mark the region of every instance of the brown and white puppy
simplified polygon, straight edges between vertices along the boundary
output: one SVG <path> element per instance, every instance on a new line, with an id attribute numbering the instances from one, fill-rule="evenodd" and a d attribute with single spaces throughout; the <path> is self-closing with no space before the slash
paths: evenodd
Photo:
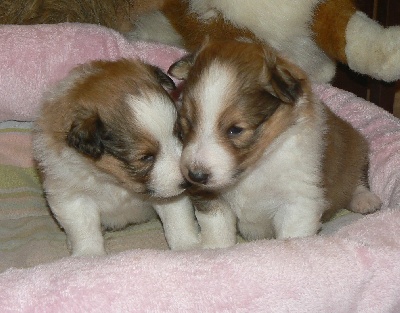
<path id="1" fill-rule="evenodd" d="M 369 190 L 366 175 L 368 168 L 368 148 L 365 139 L 352 127 L 334 114 L 313 95 L 309 81 L 304 72 L 264 45 L 237 41 L 208 41 L 196 55 L 190 55 L 172 65 L 169 71 L 175 77 L 186 80 L 182 97 L 182 106 L 179 112 L 183 145 L 181 169 L 186 178 L 198 188 L 193 193 L 198 211 L 197 216 L 201 229 L 204 248 L 226 247 L 235 244 L 236 220 L 240 232 L 246 239 L 302 237 L 317 234 L 321 219 L 327 219 L 339 209 L 347 208 L 355 212 L 366 213 L 372 212 L 379 208 L 381 200 Z"/>
<path id="2" fill-rule="evenodd" d="M 50 208 L 66 233 L 73 255 L 100 255 L 105 253 L 102 226 L 107 229 L 119 229 L 130 223 L 140 223 L 155 217 L 157 212 L 163 224 L 167 241 L 171 249 L 183 249 L 195 247 L 198 242 L 198 230 L 191 202 L 183 193 L 187 184 L 179 169 L 182 145 L 176 135 L 175 127 L 177 115 L 175 106 L 166 90 L 175 87 L 173 81 L 159 69 L 138 60 L 121 59 L 117 61 L 95 61 L 78 67 L 45 96 L 43 106 L 34 131 L 34 148 L 35 156 L 44 174 L 44 188 Z"/>

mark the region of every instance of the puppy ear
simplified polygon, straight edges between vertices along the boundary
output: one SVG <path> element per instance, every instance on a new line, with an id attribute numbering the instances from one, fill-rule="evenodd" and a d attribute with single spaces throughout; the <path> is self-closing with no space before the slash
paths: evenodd
<path id="1" fill-rule="evenodd" d="M 173 80 L 159 68 L 156 66 L 151 66 L 152 69 L 158 81 L 167 91 L 171 91 L 177 88 Z"/>
<path id="2" fill-rule="evenodd" d="M 307 80 L 306 74 L 300 69 L 272 51 L 265 51 L 265 67 L 263 72 L 264 79 L 267 78 L 267 82 L 265 85 L 265 89 L 270 93 L 285 103 L 292 104 L 296 103 L 303 93 L 304 91 L 304 84 Z"/>
<path id="3" fill-rule="evenodd" d="M 75 148 L 79 152 L 94 159 L 99 159 L 104 153 L 104 145 L 102 139 L 105 132 L 105 127 L 98 114 L 94 112 L 90 112 L 87 110 L 83 110 L 77 114 L 76 118 L 72 123 L 66 139 L 67 143 L 70 147 Z"/>
<path id="4" fill-rule="evenodd" d="M 194 54 L 188 54 L 170 66 L 168 73 L 169 74 L 173 77 L 177 79 L 182 80 L 186 79 L 190 70 L 193 66 L 195 57 Z"/>
<path id="5" fill-rule="evenodd" d="M 184 80 L 187 79 L 190 70 L 193 66 L 196 58 L 199 54 L 205 47 L 209 45 L 210 41 L 210 39 L 209 35 L 206 35 L 199 49 L 194 53 L 192 53 L 188 54 L 170 66 L 169 71 L 168 69 L 168 74 L 175 78 L 180 80 Z"/>

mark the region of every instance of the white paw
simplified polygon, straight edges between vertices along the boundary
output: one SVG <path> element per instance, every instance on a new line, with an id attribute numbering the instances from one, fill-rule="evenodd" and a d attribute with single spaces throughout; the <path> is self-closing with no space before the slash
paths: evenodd
<path id="1" fill-rule="evenodd" d="M 73 250 L 71 255 L 74 257 L 89 256 L 101 256 L 106 255 L 106 252 L 104 248 L 102 247 L 87 247 L 85 248 L 75 249 Z"/>
<path id="2" fill-rule="evenodd" d="M 351 201 L 349 209 L 354 212 L 363 214 L 372 213 L 378 210 L 380 207 L 382 203 L 378 196 L 366 189 L 366 190 L 361 192 L 355 193 L 352 200 Z"/>
<path id="3" fill-rule="evenodd" d="M 232 234 L 232 236 L 225 236 L 225 238 L 213 238 L 207 237 L 207 236 L 202 238 L 202 242 L 201 247 L 204 249 L 212 249 L 227 248 L 235 245 L 237 241 L 236 240 L 236 234 Z"/>
<path id="4" fill-rule="evenodd" d="M 183 250 L 189 250 L 194 249 L 201 248 L 201 241 L 199 237 L 200 236 L 194 237 L 189 237 L 189 236 L 184 239 L 186 240 L 176 240 L 175 242 L 171 242 L 171 239 L 169 243 L 168 243 L 171 250 L 176 250 L 174 251 Z"/>

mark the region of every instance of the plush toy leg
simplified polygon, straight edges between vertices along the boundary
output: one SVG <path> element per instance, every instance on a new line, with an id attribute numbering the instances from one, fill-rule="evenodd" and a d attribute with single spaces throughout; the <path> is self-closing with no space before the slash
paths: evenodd
<path id="1" fill-rule="evenodd" d="M 345 50 L 348 64 L 350 68 L 357 72 L 368 75 L 374 78 L 389 82 L 399 80 L 400 78 L 400 26 L 394 26 L 385 28 L 380 25 L 361 12 L 356 12 L 350 19 L 346 31 L 346 48 Z"/>

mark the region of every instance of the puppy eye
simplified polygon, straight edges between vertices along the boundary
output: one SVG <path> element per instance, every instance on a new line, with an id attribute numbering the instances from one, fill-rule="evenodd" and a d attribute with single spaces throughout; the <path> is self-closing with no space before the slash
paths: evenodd
<path id="1" fill-rule="evenodd" d="M 243 131 L 244 129 L 238 126 L 233 126 L 229 128 L 227 134 L 228 132 L 228 136 L 235 136 L 240 135 Z"/>
<path id="2" fill-rule="evenodd" d="M 152 154 L 145 154 L 147 155 L 143 155 L 140 159 L 140 161 L 148 163 L 153 163 L 155 159 L 155 156 Z"/>

